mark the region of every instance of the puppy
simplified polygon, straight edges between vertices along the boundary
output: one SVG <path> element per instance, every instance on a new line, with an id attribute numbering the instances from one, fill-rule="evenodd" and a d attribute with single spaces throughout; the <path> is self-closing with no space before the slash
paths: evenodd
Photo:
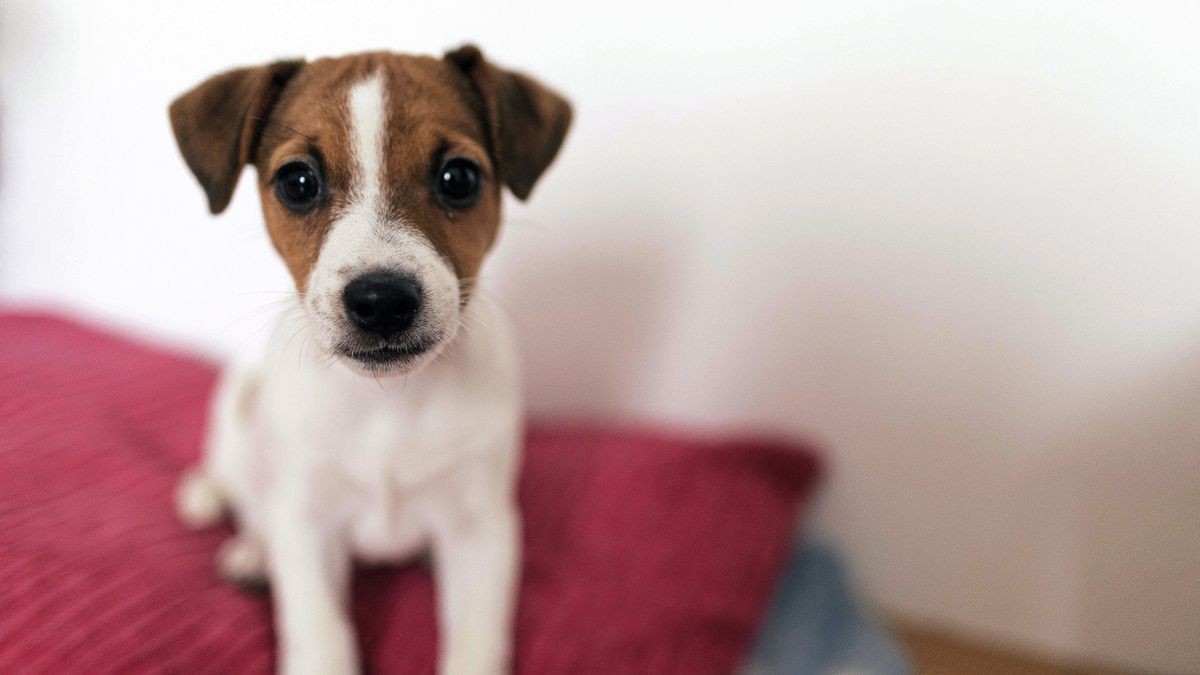
<path id="1" fill-rule="evenodd" d="M 351 561 L 400 561 L 430 550 L 438 593 L 440 673 L 500 673 L 509 669 L 512 616 L 518 572 L 519 523 L 514 490 L 522 433 L 516 352 L 504 315 L 477 292 L 476 276 L 499 228 L 502 185 L 524 200 L 557 153 L 571 121 L 571 107 L 561 96 L 524 75 L 494 67 L 471 45 L 437 59 L 379 52 L 311 61 L 285 61 L 218 74 L 172 102 L 169 115 L 179 148 L 216 215 L 227 207 L 244 164 L 254 164 L 267 230 L 295 283 L 298 299 L 279 322 L 260 365 L 229 370 L 217 387 L 204 460 L 181 481 L 177 507 L 184 522 L 195 527 L 209 526 L 229 514 L 238 532 L 218 553 L 218 568 L 234 582 L 271 584 L 281 673 L 354 673 L 361 667 L 347 607 Z"/>

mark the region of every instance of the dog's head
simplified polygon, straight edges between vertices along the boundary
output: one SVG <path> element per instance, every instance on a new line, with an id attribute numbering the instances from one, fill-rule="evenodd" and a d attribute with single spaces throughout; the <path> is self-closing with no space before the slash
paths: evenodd
<path id="1" fill-rule="evenodd" d="M 267 230 L 303 298 L 303 307 L 322 348 L 367 372 L 406 372 L 433 358 L 455 335 L 477 273 L 499 229 L 501 184 L 524 200 L 559 149 L 571 120 L 571 107 L 562 97 L 526 76 L 491 66 L 476 48 L 467 45 L 438 58 L 372 53 L 309 62 L 287 61 L 230 71 L 213 77 L 181 96 L 170 106 L 170 118 L 180 150 L 205 191 L 214 215 L 227 207 L 244 164 L 255 165 Z"/>

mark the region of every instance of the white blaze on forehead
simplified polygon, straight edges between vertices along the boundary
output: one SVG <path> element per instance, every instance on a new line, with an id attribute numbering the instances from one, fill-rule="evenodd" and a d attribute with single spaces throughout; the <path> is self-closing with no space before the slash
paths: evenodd
<path id="1" fill-rule="evenodd" d="M 358 172 L 352 209 L 366 209 L 368 213 L 381 218 L 383 214 L 381 201 L 382 171 L 385 135 L 386 101 L 383 76 L 378 71 L 352 86 L 348 97 L 353 150 Z"/>
<path id="2" fill-rule="evenodd" d="M 348 190 L 346 207 L 335 214 L 308 281 L 305 305 L 317 321 L 317 340 L 325 345 L 335 344 L 346 336 L 346 323 L 340 296 L 346 284 L 355 276 L 371 270 L 382 270 L 411 277 L 422 286 L 423 306 L 416 326 L 432 338 L 448 338 L 457 331 L 460 295 L 457 276 L 424 235 L 389 208 L 385 192 L 383 171 L 387 139 L 387 98 L 383 75 L 377 71 L 350 86 L 347 92 L 348 143 L 352 154 L 352 165 L 348 167 L 353 176 Z"/>

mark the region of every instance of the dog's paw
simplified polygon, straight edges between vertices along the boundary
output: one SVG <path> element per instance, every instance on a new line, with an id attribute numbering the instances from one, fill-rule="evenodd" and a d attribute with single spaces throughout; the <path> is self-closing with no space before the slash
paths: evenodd
<path id="1" fill-rule="evenodd" d="M 201 469 L 195 468 L 185 473 L 178 486 L 176 493 L 176 508 L 178 516 L 185 525 L 192 529 L 202 529 L 216 524 L 224 518 L 226 505 L 218 485 Z"/>
<path id="2" fill-rule="evenodd" d="M 230 583 L 249 590 L 264 591 L 268 589 L 269 584 L 266 566 L 266 556 L 261 542 L 245 535 L 236 535 L 223 542 L 217 553 L 217 567 L 221 577 Z"/>

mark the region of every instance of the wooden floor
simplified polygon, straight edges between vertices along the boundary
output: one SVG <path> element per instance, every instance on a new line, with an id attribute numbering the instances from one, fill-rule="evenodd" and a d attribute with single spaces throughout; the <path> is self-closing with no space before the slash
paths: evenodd
<path id="1" fill-rule="evenodd" d="M 1058 664 L 1031 656 L 987 645 L 936 631 L 900 624 L 892 626 L 893 632 L 905 647 L 917 673 L 924 675 L 1126 675 L 1129 671 Z"/>

